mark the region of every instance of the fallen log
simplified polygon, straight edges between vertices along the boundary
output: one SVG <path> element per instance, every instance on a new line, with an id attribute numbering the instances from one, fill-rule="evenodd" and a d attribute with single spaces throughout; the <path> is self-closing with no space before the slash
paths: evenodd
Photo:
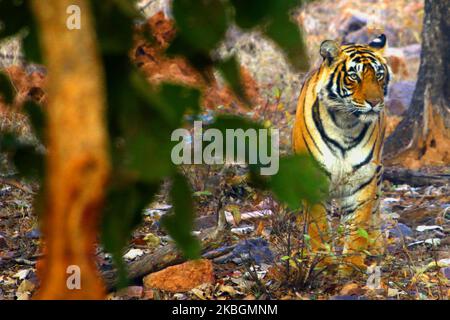
<path id="1" fill-rule="evenodd" d="M 433 185 L 441 185 L 450 184 L 450 174 L 428 174 L 423 172 L 407 169 L 392 167 L 386 167 L 384 170 L 383 178 L 395 184 L 407 184 L 411 186 L 418 187 Z"/>
<path id="2" fill-rule="evenodd" d="M 173 265 L 179 264 L 185 262 L 186 260 L 182 254 L 177 248 L 175 244 L 169 244 L 155 250 L 154 252 L 143 255 L 128 263 L 127 269 L 129 279 L 134 280 L 141 278 L 146 275 L 163 269 Z M 204 230 L 200 233 L 198 237 L 201 242 L 201 255 L 203 256 L 207 253 L 207 258 L 211 259 L 216 257 L 215 254 L 209 251 L 213 250 L 223 245 L 229 235 L 229 231 L 226 225 L 223 221 L 219 221 L 218 226 Z M 116 287 L 117 274 L 116 270 L 107 270 L 102 272 L 102 277 L 107 290 L 111 291 Z"/>

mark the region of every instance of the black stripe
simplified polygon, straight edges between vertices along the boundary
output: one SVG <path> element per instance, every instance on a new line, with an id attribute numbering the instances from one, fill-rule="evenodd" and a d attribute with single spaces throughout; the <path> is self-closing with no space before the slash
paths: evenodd
<path id="1" fill-rule="evenodd" d="M 311 134 L 308 126 L 306 121 L 305 114 L 305 104 L 307 93 L 306 91 L 305 94 L 302 105 L 303 107 L 303 119 L 306 130 L 310 138 L 318 152 L 322 155 L 323 155 L 322 151 L 321 151 L 312 135 Z M 312 153 L 309 148 L 308 144 L 305 139 L 305 138 L 302 134 L 305 144 L 307 147 L 309 152 L 312 154 Z"/>
<path id="2" fill-rule="evenodd" d="M 390 81 L 390 75 L 388 71 L 387 67 L 385 67 L 386 73 L 384 88 L 384 95 L 386 96 L 388 92 L 388 85 Z"/>
<path id="3" fill-rule="evenodd" d="M 360 132 L 357 137 L 352 140 L 348 148 L 346 149 L 347 151 L 355 147 L 362 141 L 366 134 L 369 127 L 369 124 L 365 124 L 363 128 Z"/>
<path id="4" fill-rule="evenodd" d="M 337 122 L 336 121 L 336 114 L 335 110 L 334 110 L 331 108 L 326 108 L 327 111 L 330 117 L 335 125 L 338 126 Z"/>
<path id="5" fill-rule="evenodd" d="M 379 174 L 383 167 L 382 165 L 378 165 L 376 169 L 376 173 Z"/>
<path id="6" fill-rule="evenodd" d="M 373 145 L 370 152 L 369 153 L 363 161 L 357 164 L 352 166 L 354 171 L 356 171 L 363 166 L 367 164 L 372 160 L 375 147 L 375 144 L 373 144 Z"/>
<path id="7" fill-rule="evenodd" d="M 332 145 L 338 149 L 339 149 L 343 157 L 345 154 L 345 149 L 336 141 L 330 138 L 326 133 L 323 127 L 322 121 L 320 115 L 319 105 L 319 101 L 320 100 L 316 99 L 313 106 L 313 119 L 317 129 L 318 129 L 319 133 L 326 144 L 330 150 L 334 155 L 336 155 L 333 148 L 330 146 Z"/>
<path id="8" fill-rule="evenodd" d="M 308 151 L 311 156 L 318 164 L 320 168 L 326 176 L 330 179 L 331 179 L 331 173 L 328 171 L 326 169 L 322 162 L 315 157 L 313 153 L 312 153 L 310 148 L 305 138 L 302 133 L 302 137 L 306 147 Z M 318 151 L 320 152 L 319 148 Z M 313 142 L 315 143 L 314 140 Z"/>
<path id="9" fill-rule="evenodd" d="M 362 184 L 356 189 L 350 194 L 353 195 L 360 191 L 372 182 L 375 176 L 375 175 L 376 174 L 372 175 L 370 179 Z"/>
<path id="10" fill-rule="evenodd" d="M 371 139 L 373 134 L 374 134 L 376 126 L 377 125 L 373 125 L 373 127 L 370 135 L 366 142 L 362 147 L 363 148 L 369 143 Z"/>

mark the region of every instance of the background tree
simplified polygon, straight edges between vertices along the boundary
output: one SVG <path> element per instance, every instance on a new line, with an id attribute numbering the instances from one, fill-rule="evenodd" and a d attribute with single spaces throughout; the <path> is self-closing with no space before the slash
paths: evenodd
<path id="1" fill-rule="evenodd" d="M 385 157 L 388 164 L 401 164 L 416 168 L 423 164 L 440 165 L 450 163 L 450 0 L 425 0 L 425 11 L 422 35 L 422 44 L 421 61 L 417 83 L 410 106 L 404 118 L 393 133 L 387 140 L 384 150 Z"/>

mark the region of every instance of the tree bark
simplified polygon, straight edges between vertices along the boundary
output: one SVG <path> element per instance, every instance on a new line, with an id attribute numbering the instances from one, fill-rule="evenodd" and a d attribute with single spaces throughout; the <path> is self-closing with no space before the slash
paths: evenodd
<path id="1" fill-rule="evenodd" d="M 385 167 L 383 174 L 383 179 L 395 184 L 407 184 L 414 187 L 422 187 L 431 185 L 436 186 L 450 184 L 450 174 L 439 173 L 431 174 L 426 173 L 408 169 L 400 168 Z"/>
<path id="2" fill-rule="evenodd" d="M 399 164 L 412 168 L 417 168 L 424 165 L 444 165 L 450 163 L 450 27 L 450 0 L 425 0 L 425 11 L 422 35 L 422 44 L 421 61 L 417 83 L 410 107 L 403 119 L 391 136 L 387 139 L 384 150 L 385 162 L 390 165 Z"/>
<path id="3" fill-rule="evenodd" d="M 48 70 L 48 95 L 46 136 L 47 140 L 46 175 L 44 191 L 44 208 L 41 219 L 45 245 L 45 259 L 38 268 L 38 273 L 41 280 L 41 287 L 35 298 L 40 299 L 102 299 L 105 293 L 104 287 L 95 265 L 94 247 L 98 233 L 98 225 L 110 166 L 107 151 L 107 136 L 104 116 L 105 106 L 104 81 L 90 14 L 89 2 L 85 0 L 33 0 L 32 5 L 40 30 L 41 43 Z M 81 10 L 81 30 L 69 30 L 66 25 L 68 15 L 66 11 L 69 5 L 78 5 Z M 77 287 L 77 270 L 81 271 L 79 275 L 81 287 Z"/>

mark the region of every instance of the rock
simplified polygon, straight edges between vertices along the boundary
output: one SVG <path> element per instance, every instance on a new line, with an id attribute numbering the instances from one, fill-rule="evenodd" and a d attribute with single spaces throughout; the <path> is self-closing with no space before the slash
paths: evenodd
<path id="1" fill-rule="evenodd" d="M 245 226 L 234 228 L 232 228 L 231 231 L 233 233 L 243 235 L 247 234 L 251 234 L 255 229 L 253 225 L 247 225 L 249 226 Z"/>
<path id="2" fill-rule="evenodd" d="M 203 260 L 189 261 L 179 265 L 169 267 L 161 271 L 150 274 L 143 279 L 145 289 L 158 289 L 171 292 L 186 292 L 191 290 L 196 287 L 205 283 L 209 283 L 213 284 L 215 280 L 212 261 L 205 259 L 201 259 Z"/>
<path id="3" fill-rule="evenodd" d="M 356 31 L 360 30 L 366 26 L 368 21 L 367 17 L 361 13 L 362 14 L 356 13 L 346 17 L 341 21 L 340 26 L 338 30 L 341 35 L 345 36 Z"/>
<path id="4" fill-rule="evenodd" d="M 30 231 L 25 234 L 25 237 L 29 239 L 39 239 L 41 235 L 40 231 L 38 229 L 34 229 Z"/>
<path id="5" fill-rule="evenodd" d="M 381 33 L 377 30 L 372 30 L 365 26 L 360 29 L 346 34 L 343 38 L 343 43 L 368 44 Z M 388 28 L 383 31 L 387 38 L 389 44 L 393 45 L 398 43 L 398 38 L 396 34 L 396 30 L 392 29 L 393 28 Z"/>
<path id="6" fill-rule="evenodd" d="M 128 260 L 132 260 L 139 256 L 143 255 L 145 253 L 140 249 L 130 249 L 123 257 L 123 258 Z"/>
<path id="7" fill-rule="evenodd" d="M 413 44 L 403 47 L 402 48 L 404 54 L 407 59 L 420 59 L 421 49 L 421 44 Z"/>
<path id="8" fill-rule="evenodd" d="M 443 267 L 445 268 L 441 268 L 441 272 L 444 277 L 449 280 L 450 280 L 450 267 Z"/>
<path id="9" fill-rule="evenodd" d="M 424 232 L 428 231 L 439 230 L 443 231 L 443 228 L 440 226 L 435 225 L 431 226 L 419 225 L 421 226 L 417 226 L 416 229 L 419 232 Z"/>
<path id="10" fill-rule="evenodd" d="M 441 239 L 437 238 L 428 238 L 430 239 L 416 241 L 408 244 L 408 247 L 411 247 L 416 246 L 422 244 L 424 244 L 429 247 L 436 247 L 441 245 Z"/>
<path id="11" fill-rule="evenodd" d="M 411 228 L 406 225 L 402 223 L 397 223 L 397 225 L 395 226 L 388 227 L 389 237 L 397 238 L 406 237 L 411 237 L 413 232 Z"/>
<path id="12" fill-rule="evenodd" d="M 401 116 L 410 106 L 416 83 L 413 81 L 400 81 L 392 84 L 389 88 L 388 96 L 386 100 L 386 107 L 390 115 L 396 115 Z"/>
<path id="13" fill-rule="evenodd" d="M 247 239 L 240 242 L 236 246 L 226 260 L 231 260 L 239 264 L 243 262 L 251 262 L 257 265 L 268 264 L 273 263 L 274 259 L 273 253 L 269 247 L 269 243 L 265 240 L 261 238 L 256 238 L 252 239 Z"/>

